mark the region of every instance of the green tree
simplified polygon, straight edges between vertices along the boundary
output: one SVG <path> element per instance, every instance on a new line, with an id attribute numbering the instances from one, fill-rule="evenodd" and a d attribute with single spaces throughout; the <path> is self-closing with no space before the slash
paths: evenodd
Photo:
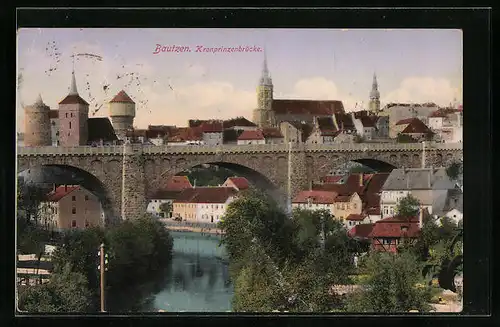
<path id="1" fill-rule="evenodd" d="M 397 143 L 417 143 L 417 140 L 416 140 L 412 137 L 406 134 L 403 134 L 399 133 L 396 138 Z"/>
<path id="2" fill-rule="evenodd" d="M 17 212 L 19 216 L 25 219 L 28 225 L 39 225 L 39 217 L 40 219 L 39 210 L 39 206 L 45 197 L 46 193 L 43 189 L 34 184 L 24 182 L 22 178 L 18 178 L 17 193 Z"/>
<path id="3" fill-rule="evenodd" d="M 454 160 L 446 169 L 446 173 L 448 177 L 452 180 L 457 180 L 459 176 L 463 173 L 462 168 L 463 170 L 463 166 L 461 162 L 455 161 Z"/>
<path id="4" fill-rule="evenodd" d="M 406 251 L 396 255 L 384 252 L 371 252 L 366 261 L 366 269 L 369 276 L 362 286 L 362 290 L 350 295 L 347 302 L 347 311 L 354 312 L 399 313 L 414 310 L 421 312 L 428 312 L 430 309 L 430 288 L 424 285 L 422 277 L 420 273 L 421 269 L 421 264 L 413 253 Z"/>
<path id="5" fill-rule="evenodd" d="M 410 194 L 409 194 L 403 198 L 400 199 L 396 207 L 396 211 L 399 216 L 409 219 L 416 216 L 419 212 L 419 208 L 420 204 L 419 200 L 414 197 Z"/>
<path id="6" fill-rule="evenodd" d="M 88 312 L 91 307 L 91 294 L 88 288 L 86 279 L 84 275 L 79 273 L 73 272 L 71 267 L 68 263 L 60 272 L 54 273 L 47 284 L 38 285 L 28 288 L 20 294 L 19 301 L 19 309 L 32 313 L 45 312 L 58 312 L 73 313 Z"/>
<path id="7" fill-rule="evenodd" d="M 52 261 L 54 265 L 54 271 L 61 272 L 69 264 L 74 272 L 82 274 L 86 277 L 89 285 L 89 289 L 96 293 L 99 283 L 99 277 L 97 267 L 99 263 L 97 255 L 101 244 L 104 240 L 105 233 L 104 230 L 98 227 L 94 227 L 84 230 L 71 230 L 67 231 L 63 234 L 61 243 L 56 249 L 52 255 Z"/>
<path id="8" fill-rule="evenodd" d="M 161 212 L 162 212 L 166 215 L 164 216 L 168 216 L 172 213 L 173 209 L 173 205 L 172 202 L 164 202 L 166 203 L 162 203 L 159 208 Z"/>

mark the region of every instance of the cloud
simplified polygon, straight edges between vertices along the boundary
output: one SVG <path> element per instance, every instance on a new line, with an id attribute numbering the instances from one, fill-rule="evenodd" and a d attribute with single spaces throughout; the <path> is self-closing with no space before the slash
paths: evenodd
<path id="1" fill-rule="evenodd" d="M 187 63 L 186 66 L 188 75 L 192 77 L 202 77 L 206 75 L 207 71 L 207 69 L 203 66 L 199 64 L 195 64 Z"/>
<path id="2" fill-rule="evenodd" d="M 323 77 L 312 77 L 310 78 L 302 79 L 295 83 L 292 94 L 285 98 L 296 98 L 318 100 L 341 100 L 346 108 L 346 111 L 350 111 L 361 105 L 362 101 L 353 97 L 349 94 L 346 94 L 336 86 L 334 82 Z"/>
<path id="3" fill-rule="evenodd" d="M 149 99 L 148 106 L 143 108 L 137 107 L 137 114 L 133 124 L 140 128 L 144 128 L 151 124 L 164 124 L 182 126 L 186 126 L 189 119 L 226 119 L 240 116 L 244 116 L 250 119 L 252 111 L 256 105 L 256 93 L 237 89 L 230 83 L 218 81 L 213 81 L 204 83 L 197 83 L 186 85 L 171 85 L 174 90 L 160 86 L 155 88 L 145 88 L 144 96 Z"/>
<path id="4" fill-rule="evenodd" d="M 448 105 L 455 99 L 460 102 L 462 101 L 462 92 L 460 87 L 454 87 L 448 79 L 443 78 L 421 77 L 408 77 L 401 82 L 398 88 L 394 90 L 381 95 L 381 102 L 385 103 L 394 102 L 411 102 L 415 103 L 432 102 L 442 106 Z"/>

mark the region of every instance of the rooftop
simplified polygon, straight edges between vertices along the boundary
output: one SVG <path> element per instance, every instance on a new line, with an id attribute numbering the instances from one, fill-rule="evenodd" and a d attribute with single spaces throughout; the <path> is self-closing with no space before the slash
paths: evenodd
<path id="1" fill-rule="evenodd" d="M 135 103 L 127 94 L 124 90 L 122 90 L 109 102 L 111 103 L 115 102 L 130 103 L 135 104 Z"/>
<path id="2" fill-rule="evenodd" d="M 59 102 L 59 104 L 80 104 L 87 105 L 88 107 L 88 103 L 82 98 L 77 94 L 68 94 L 64 99 Z"/>
<path id="3" fill-rule="evenodd" d="M 247 179 L 243 177 L 230 177 L 226 180 L 225 184 L 226 183 L 230 181 L 231 182 L 240 190 L 248 189 L 250 186 L 250 185 Z"/>
<path id="4" fill-rule="evenodd" d="M 173 202 L 178 203 L 219 203 L 221 204 L 226 202 L 231 196 L 235 196 L 238 192 L 232 187 L 197 187 L 183 190 L 175 201 Z"/>
<path id="5" fill-rule="evenodd" d="M 293 199 L 293 203 L 310 203 L 309 202 L 316 204 L 330 204 L 334 203 L 336 198 L 338 194 L 332 191 L 326 191 L 310 190 L 308 191 L 302 191 Z"/>
<path id="6" fill-rule="evenodd" d="M 105 142 L 109 142 L 113 141 L 118 140 L 112 125 L 109 119 L 106 117 L 104 118 L 88 118 L 88 142 L 93 142 L 102 140 Z"/>
<path id="7" fill-rule="evenodd" d="M 261 130 L 245 130 L 239 135 L 238 140 L 263 140 L 265 139 L 263 134 Z"/>
<path id="8" fill-rule="evenodd" d="M 72 192 L 81 188 L 80 187 L 79 185 L 61 185 L 56 188 L 56 189 L 52 191 L 47 194 L 47 201 L 52 202 L 57 202 Z"/>
<path id="9" fill-rule="evenodd" d="M 430 134 L 434 133 L 429 129 L 429 127 L 423 123 L 420 119 L 415 118 L 408 124 L 401 133 L 406 133 L 410 134 L 415 133 L 425 133 Z"/>
<path id="10" fill-rule="evenodd" d="M 382 188 L 383 191 L 396 190 L 416 190 L 418 189 L 423 190 L 427 189 L 438 190 L 455 189 L 455 183 L 448 177 L 444 168 L 434 169 L 436 168 L 404 168 L 402 169 L 395 169 L 391 171 Z"/>
<path id="11" fill-rule="evenodd" d="M 345 113 L 344 107 L 342 102 L 337 100 L 312 100 L 290 99 L 273 99 L 272 105 L 272 109 L 277 115 L 296 114 L 316 115 L 321 116 L 330 116 L 336 113 Z"/>

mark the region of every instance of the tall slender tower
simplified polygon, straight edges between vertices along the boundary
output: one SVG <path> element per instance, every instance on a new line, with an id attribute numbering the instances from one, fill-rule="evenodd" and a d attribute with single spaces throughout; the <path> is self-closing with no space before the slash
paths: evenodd
<path id="1" fill-rule="evenodd" d="M 273 85 L 271 77 L 268 69 L 267 62 L 267 56 L 264 50 L 264 60 L 262 72 L 259 84 L 257 88 L 257 100 L 258 104 L 257 108 L 253 111 L 253 119 L 254 123 L 261 127 L 265 127 L 276 126 L 275 117 L 274 113 L 272 109 L 273 93 Z"/>
<path id="2" fill-rule="evenodd" d="M 377 80 L 375 72 L 373 76 L 372 89 L 370 93 L 369 110 L 370 111 L 374 113 L 378 113 L 380 110 L 380 93 L 378 90 L 378 85 Z"/>
<path id="3" fill-rule="evenodd" d="M 76 146 L 87 145 L 88 137 L 88 120 L 89 104 L 79 96 L 76 85 L 76 80 L 74 71 L 73 69 L 70 91 L 68 95 L 59 103 L 59 121 L 60 125 L 59 136 L 60 146 Z"/>

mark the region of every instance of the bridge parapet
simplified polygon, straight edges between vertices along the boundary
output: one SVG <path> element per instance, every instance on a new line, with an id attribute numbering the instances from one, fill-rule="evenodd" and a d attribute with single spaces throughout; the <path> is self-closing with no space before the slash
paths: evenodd
<path id="1" fill-rule="evenodd" d="M 56 155 L 120 155 L 124 153 L 139 152 L 146 154 L 206 154 L 251 153 L 282 153 L 290 151 L 288 144 L 266 144 L 244 145 L 234 145 L 226 144 L 221 146 L 180 146 L 164 145 L 160 146 L 150 145 L 103 146 L 95 147 L 88 146 L 68 147 L 53 146 L 37 147 L 18 147 L 17 152 L 19 156 Z M 347 143 L 343 144 L 304 144 L 292 145 L 292 152 L 364 152 L 368 151 L 373 152 L 383 152 L 392 151 L 396 152 L 417 151 L 422 151 L 423 147 L 421 143 Z M 426 151 L 457 150 L 463 150 L 462 143 L 426 143 L 425 147 Z"/>

